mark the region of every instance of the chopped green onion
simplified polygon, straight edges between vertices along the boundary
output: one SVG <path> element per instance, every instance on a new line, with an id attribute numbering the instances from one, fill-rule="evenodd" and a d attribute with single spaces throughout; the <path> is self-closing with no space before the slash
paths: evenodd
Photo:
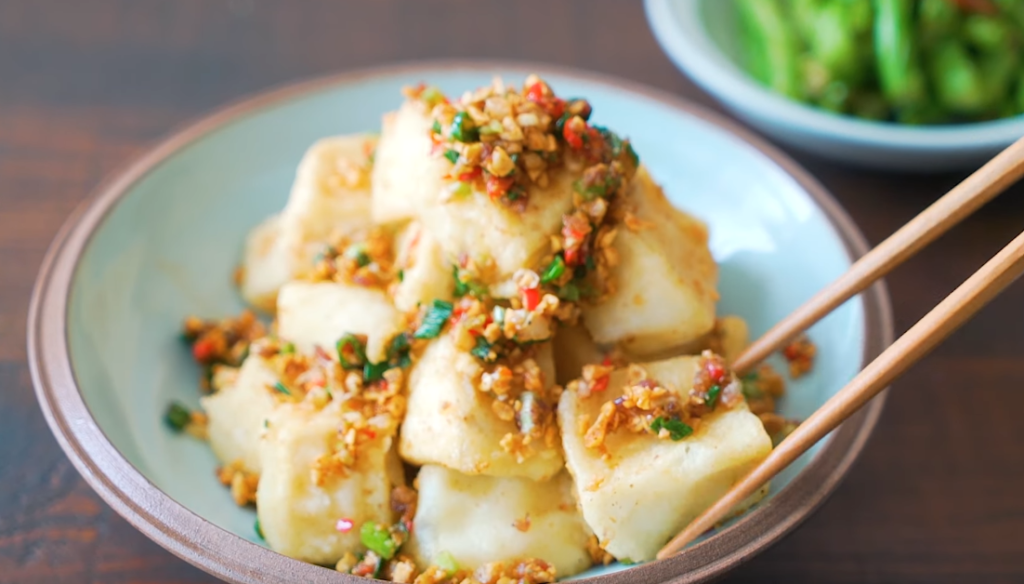
<path id="1" fill-rule="evenodd" d="M 458 181 L 449 185 L 448 189 L 453 197 L 465 197 L 472 193 L 472 185 L 468 182 L 462 181 Z"/>
<path id="2" fill-rule="evenodd" d="M 383 377 L 384 372 L 391 368 L 391 365 L 386 361 L 379 363 L 372 363 L 368 362 L 364 364 L 363 372 L 364 382 L 371 383 L 381 380 Z"/>
<path id="3" fill-rule="evenodd" d="M 557 295 L 560 299 L 572 302 L 576 302 L 580 300 L 580 291 L 576 284 L 569 282 L 568 283 L 560 287 L 557 293 Z"/>
<path id="4" fill-rule="evenodd" d="M 542 284 L 547 284 L 560 278 L 565 272 L 566 266 L 562 255 L 556 255 L 555 257 L 545 270 L 540 279 Z"/>
<path id="5" fill-rule="evenodd" d="M 530 391 L 524 391 L 520 396 L 521 408 L 518 413 L 518 423 L 521 433 L 528 434 L 536 427 L 541 415 L 540 406 L 535 394 Z"/>
<path id="6" fill-rule="evenodd" d="M 371 260 L 369 256 L 366 252 L 365 245 L 361 244 L 354 244 L 347 249 L 345 253 L 346 257 L 355 260 L 358 267 L 363 267 L 369 264 Z"/>
<path id="7" fill-rule="evenodd" d="M 434 300 L 433 304 L 424 317 L 420 325 L 414 334 L 414 338 L 421 339 L 431 339 L 439 336 L 444 325 L 451 316 L 454 307 L 452 303 L 440 300 Z"/>
<path id="8" fill-rule="evenodd" d="M 756 372 L 755 373 L 751 373 L 743 377 L 741 386 L 744 397 L 748 399 L 755 399 L 763 397 L 763 393 L 758 386 L 757 383 L 758 376 Z"/>
<path id="9" fill-rule="evenodd" d="M 454 117 L 451 128 L 451 137 L 455 140 L 462 142 L 475 142 L 479 140 L 479 132 L 466 112 L 457 112 Z"/>
<path id="10" fill-rule="evenodd" d="M 444 94 L 435 86 L 429 86 L 420 94 L 420 98 L 432 107 L 439 102 L 444 100 Z"/>
<path id="11" fill-rule="evenodd" d="M 339 361 L 343 369 L 349 370 L 362 368 L 366 361 L 365 348 L 363 342 L 355 335 L 350 333 L 343 336 L 336 344 L 336 349 L 339 357 Z"/>
<path id="12" fill-rule="evenodd" d="M 492 345 L 482 336 L 478 336 L 476 339 L 476 345 L 470 352 L 473 356 L 485 362 L 490 363 L 497 359 L 495 354 L 492 358 Z"/>
<path id="13" fill-rule="evenodd" d="M 360 533 L 361 542 L 369 549 L 385 560 L 390 560 L 395 554 L 398 547 L 391 535 L 388 529 L 381 525 L 373 522 L 367 522 L 362 525 Z"/>
<path id="14" fill-rule="evenodd" d="M 450 577 L 456 573 L 459 569 L 459 566 L 452 554 L 447 551 L 441 551 L 434 559 L 434 564 L 439 568 L 445 571 L 446 575 Z"/>
<path id="15" fill-rule="evenodd" d="M 263 533 L 259 519 L 257 518 L 254 524 L 254 530 L 257 536 L 261 539 L 265 539 L 264 533 Z"/>
<path id="16" fill-rule="evenodd" d="M 668 431 L 670 436 L 671 440 L 676 441 L 680 440 L 692 434 L 694 429 L 680 420 L 673 418 L 667 418 L 659 416 L 651 424 L 651 430 L 657 434 L 663 429 Z"/>
<path id="17" fill-rule="evenodd" d="M 287 395 L 291 395 L 291 392 L 289 390 L 282 382 L 279 381 L 274 384 L 273 388 L 278 392 Z"/>
<path id="18" fill-rule="evenodd" d="M 454 165 L 458 160 L 460 155 L 455 149 L 449 149 L 444 153 L 444 157 L 449 160 Z"/>
<path id="19" fill-rule="evenodd" d="M 443 133 L 442 132 L 442 128 L 439 121 L 438 120 L 434 120 L 432 127 L 432 133 L 439 134 Z"/>
<path id="20" fill-rule="evenodd" d="M 710 387 L 707 393 L 705 400 L 705 404 L 713 410 L 714 410 L 718 399 L 722 390 L 721 386 L 716 384 Z"/>
<path id="21" fill-rule="evenodd" d="M 295 347 L 294 343 L 286 342 L 281 346 L 280 353 L 283 354 L 295 354 Z"/>
<path id="22" fill-rule="evenodd" d="M 166 423 L 174 432 L 182 432 L 191 420 L 191 414 L 190 410 L 178 402 L 172 401 L 169 405 L 164 417 Z"/>
<path id="23" fill-rule="evenodd" d="M 487 287 L 479 283 L 471 281 L 463 281 L 459 275 L 459 270 L 457 265 L 453 265 L 453 278 L 455 282 L 454 297 L 461 297 L 470 294 L 479 298 L 487 295 L 488 291 Z"/>

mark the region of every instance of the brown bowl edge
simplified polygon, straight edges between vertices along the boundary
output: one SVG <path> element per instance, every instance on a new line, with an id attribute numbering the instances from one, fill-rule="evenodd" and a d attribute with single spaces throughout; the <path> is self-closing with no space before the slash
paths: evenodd
<path id="1" fill-rule="evenodd" d="M 621 88 L 700 118 L 741 138 L 781 167 L 813 197 L 843 241 L 852 261 L 866 253 L 869 247 L 852 220 L 817 180 L 788 156 L 758 136 L 721 115 L 667 93 L 610 76 L 554 66 L 517 62 L 473 60 L 469 61 L 423 61 L 324 76 L 266 91 L 224 107 L 175 133 L 101 183 L 61 228 L 47 252 L 34 288 L 28 319 L 28 359 L 36 393 L 48 425 L 74 466 L 105 501 L 145 535 L 183 559 L 226 581 L 245 584 L 296 580 L 319 584 L 366 581 L 288 558 L 216 526 L 188 510 L 153 485 L 116 450 L 93 419 L 79 391 L 72 371 L 66 334 L 68 297 L 77 263 L 93 232 L 132 185 L 172 154 L 220 126 L 258 110 L 327 87 L 379 76 L 442 68 L 484 72 L 497 69 L 556 74 Z M 807 467 L 784 489 L 729 528 L 667 560 L 651 562 L 611 574 L 576 580 L 588 584 L 612 584 L 668 582 L 691 584 L 711 580 L 770 546 L 808 517 L 835 489 L 865 445 L 884 407 L 885 392 L 841 425 Z M 883 281 L 863 292 L 865 331 L 862 366 L 879 354 L 894 339 L 891 304 Z"/>

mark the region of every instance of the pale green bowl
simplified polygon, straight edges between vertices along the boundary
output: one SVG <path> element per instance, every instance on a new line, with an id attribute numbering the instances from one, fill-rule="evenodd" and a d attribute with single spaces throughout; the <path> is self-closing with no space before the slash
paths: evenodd
<path id="1" fill-rule="evenodd" d="M 847 216 L 813 179 L 777 151 L 717 117 L 671 97 L 621 81 L 541 66 L 443 63 L 392 68 L 312 81 L 259 96 L 213 115 L 167 140 L 99 189 L 97 196 L 68 223 L 51 248 L 37 284 L 30 317 L 29 350 L 35 385 L 52 430 L 82 475 L 115 509 L 155 541 L 219 577 L 235 582 L 336 582 L 349 577 L 286 558 L 262 547 L 253 530 L 254 512 L 236 507 L 214 476 L 216 461 L 206 444 L 168 432 L 159 420 L 171 399 L 198 405 L 197 372 L 177 337 L 183 315 L 226 316 L 243 308 L 231 279 L 247 230 L 284 204 L 297 163 L 306 148 L 318 138 L 332 134 L 378 130 L 381 114 L 399 105 L 401 86 L 427 80 L 454 94 L 484 84 L 496 73 L 518 83 L 530 72 L 541 72 L 562 94 L 587 96 L 594 104 L 596 121 L 626 134 L 674 202 L 710 223 L 712 249 L 721 266 L 721 312 L 745 316 L 755 334 L 761 333 L 842 272 L 866 249 L 862 238 Z M 677 558 L 630 568 L 601 580 L 624 581 L 633 579 L 699 581 L 715 576 L 770 544 L 805 517 L 833 489 L 863 445 L 883 405 L 878 398 L 774 481 L 769 499 Z M 794 383 L 781 412 L 795 418 L 808 416 L 890 341 L 892 328 L 887 297 L 881 285 L 838 309 L 809 332 L 821 349 L 814 373 Z"/>

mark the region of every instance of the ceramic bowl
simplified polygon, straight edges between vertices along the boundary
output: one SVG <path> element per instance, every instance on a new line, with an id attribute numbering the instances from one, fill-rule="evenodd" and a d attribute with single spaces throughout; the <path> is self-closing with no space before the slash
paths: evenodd
<path id="1" fill-rule="evenodd" d="M 266 548 L 253 531 L 254 512 L 237 507 L 214 477 L 215 459 L 206 444 L 168 431 L 159 421 L 169 399 L 198 405 L 197 371 L 177 336 L 183 315 L 226 316 L 243 308 L 231 279 L 247 230 L 284 204 L 297 163 L 306 148 L 318 138 L 333 134 L 377 130 L 381 114 L 401 103 L 400 88 L 426 79 L 452 94 L 488 83 L 494 73 L 519 83 L 530 71 L 542 74 L 563 94 L 588 96 L 594 105 L 596 120 L 631 136 L 641 157 L 675 202 L 710 223 L 712 251 L 721 265 L 721 312 L 743 315 L 758 335 L 847 268 L 865 249 L 864 240 L 845 213 L 814 179 L 778 151 L 719 117 L 673 97 L 620 80 L 547 67 L 485 62 L 418 64 L 324 78 L 269 92 L 218 112 L 161 143 L 100 187 L 91 202 L 68 221 L 50 250 L 38 280 L 31 309 L 28 344 L 34 384 L 51 429 L 83 477 L 115 509 L 143 533 L 182 558 L 229 582 L 347 582 L 355 578 L 287 558 Z M 883 406 L 878 397 L 774 481 L 769 499 L 673 559 L 630 567 L 614 566 L 582 575 L 589 582 L 665 581 L 698 582 L 712 578 L 768 546 L 806 517 L 833 490 L 863 446 Z M 892 330 L 888 297 L 880 284 L 837 310 L 810 331 L 821 350 L 814 372 L 796 382 L 781 405 L 784 415 L 805 418 L 890 342 Z"/>
<path id="2" fill-rule="evenodd" d="M 648 21 L 659 43 L 678 67 L 737 116 L 779 141 L 805 151 L 846 163 L 887 170 L 918 171 L 946 171 L 978 167 L 1001 150 L 1024 135 L 1024 116 L 986 122 L 937 126 L 913 126 L 871 121 L 840 115 L 778 95 L 754 80 L 737 65 L 738 46 L 732 0 L 645 0 Z"/>

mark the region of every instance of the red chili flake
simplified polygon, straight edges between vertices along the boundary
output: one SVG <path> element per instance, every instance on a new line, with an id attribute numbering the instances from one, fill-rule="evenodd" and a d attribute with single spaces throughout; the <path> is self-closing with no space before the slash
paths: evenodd
<path id="1" fill-rule="evenodd" d="M 545 99 L 545 88 L 543 82 L 536 82 L 527 89 L 526 98 L 531 101 L 539 102 Z"/>
<path id="2" fill-rule="evenodd" d="M 565 113 L 566 101 L 560 98 L 555 98 L 550 100 L 546 109 L 549 115 L 554 119 L 560 118 Z"/>
<path id="3" fill-rule="evenodd" d="M 579 133 L 568 123 L 563 127 L 563 136 L 571 148 L 576 149 L 581 149 L 584 144 L 583 139 Z"/>
<path id="4" fill-rule="evenodd" d="M 193 358 L 200 363 L 206 363 L 214 357 L 215 347 L 213 342 L 207 339 L 197 341 L 192 348 Z"/>
<path id="5" fill-rule="evenodd" d="M 602 363 L 602 365 L 607 366 L 612 366 L 612 360 L 611 355 L 607 355 L 603 358 Z"/>
<path id="6" fill-rule="evenodd" d="M 377 433 L 373 430 L 369 428 L 362 428 L 358 431 L 372 441 L 374 439 L 377 437 Z"/>
<path id="7" fill-rule="evenodd" d="M 564 255 L 565 262 L 569 266 L 575 266 L 581 264 L 580 253 L 581 249 L 577 247 L 565 250 Z"/>
<path id="8" fill-rule="evenodd" d="M 350 519 L 346 518 L 342 518 L 337 520 L 336 525 L 336 531 L 343 533 L 347 533 L 354 528 L 354 521 Z"/>
<path id="9" fill-rule="evenodd" d="M 599 378 L 595 381 L 591 390 L 592 393 L 599 393 L 605 391 L 608 387 L 610 380 L 610 376 L 606 375 Z"/>
<path id="10" fill-rule="evenodd" d="M 705 367 L 709 376 L 714 383 L 720 383 L 725 378 L 726 372 L 724 368 L 717 362 L 708 360 Z"/>
<path id="11" fill-rule="evenodd" d="M 532 311 L 539 305 L 540 299 L 540 291 L 536 288 L 522 289 L 523 302 L 524 306 L 528 311 Z"/>
<path id="12" fill-rule="evenodd" d="M 482 176 L 482 169 L 478 167 L 466 172 L 461 173 L 457 176 L 457 180 L 464 182 L 469 182 L 474 180 Z"/>
<path id="13" fill-rule="evenodd" d="M 506 194 L 514 183 L 514 179 L 511 177 L 497 177 L 489 174 L 486 181 L 486 189 L 490 198 L 494 200 L 499 199 Z"/>

